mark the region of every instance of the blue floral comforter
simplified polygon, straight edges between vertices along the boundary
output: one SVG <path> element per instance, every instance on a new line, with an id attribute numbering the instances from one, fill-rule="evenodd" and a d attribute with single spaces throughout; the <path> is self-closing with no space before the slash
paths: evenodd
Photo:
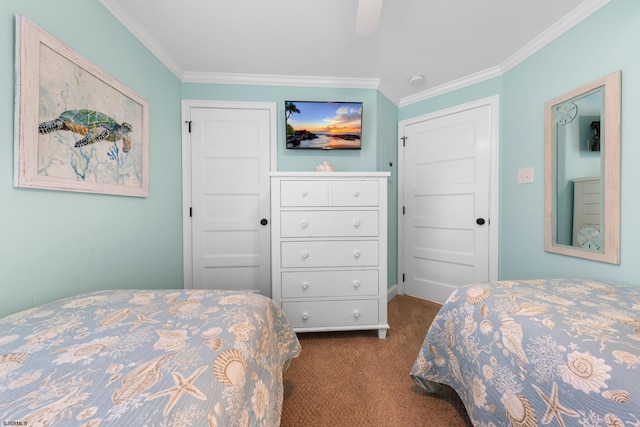
<path id="1" fill-rule="evenodd" d="M 459 393 L 474 426 L 528 426 L 549 425 L 590 427 L 594 426 L 625 427 L 640 426 L 640 289 L 618 284 L 585 280 L 527 280 L 474 284 L 455 290 L 434 319 L 411 372 L 412 379 L 428 391 L 437 392 L 442 384 L 448 384 Z"/>
<path id="2" fill-rule="evenodd" d="M 55 425 L 76 426 L 279 426 L 283 394 L 282 375 L 286 362 L 300 353 L 299 342 L 280 307 L 271 300 L 256 293 L 203 290 L 116 290 L 95 292 L 54 302 L 0 319 L 0 423 L 6 425 L 51 426 Z"/>

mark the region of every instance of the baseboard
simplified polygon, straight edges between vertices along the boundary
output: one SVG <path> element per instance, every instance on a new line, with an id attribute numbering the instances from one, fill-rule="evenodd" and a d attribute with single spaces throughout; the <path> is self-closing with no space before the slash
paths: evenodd
<path id="1" fill-rule="evenodd" d="M 399 285 L 395 284 L 388 288 L 387 297 L 387 302 L 390 302 L 393 298 L 399 294 L 398 291 L 398 286 Z"/>

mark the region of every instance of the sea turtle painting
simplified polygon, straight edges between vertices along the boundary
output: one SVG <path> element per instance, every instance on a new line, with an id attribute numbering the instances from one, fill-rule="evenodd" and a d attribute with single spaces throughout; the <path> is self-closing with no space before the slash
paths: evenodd
<path id="1" fill-rule="evenodd" d="M 55 131 L 66 130 L 85 136 L 75 143 L 75 148 L 80 147 L 100 141 L 105 140 L 115 142 L 122 138 L 123 142 L 122 151 L 126 153 L 131 149 L 131 140 L 127 134 L 131 132 L 132 128 L 131 124 L 125 122 L 118 124 L 114 119 L 103 113 L 97 111 L 85 109 L 78 110 L 68 110 L 61 113 L 59 117 L 53 120 L 43 122 L 39 124 L 39 134 L 47 134 Z"/>

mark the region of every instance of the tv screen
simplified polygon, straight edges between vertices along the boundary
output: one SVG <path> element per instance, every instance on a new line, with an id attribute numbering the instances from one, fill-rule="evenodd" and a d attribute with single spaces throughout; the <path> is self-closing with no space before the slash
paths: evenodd
<path id="1" fill-rule="evenodd" d="M 286 148 L 291 149 L 361 149 L 362 114 L 362 102 L 326 102 L 304 101 L 285 101 L 286 141 Z"/>

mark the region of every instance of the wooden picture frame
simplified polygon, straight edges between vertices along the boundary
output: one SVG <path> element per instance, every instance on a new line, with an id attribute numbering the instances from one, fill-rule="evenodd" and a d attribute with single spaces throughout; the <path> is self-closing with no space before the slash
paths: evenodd
<path id="1" fill-rule="evenodd" d="M 86 59 L 21 15 L 16 15 L 16 59 L 14 161 L 14 186 L 19 187 L 143 197 L 148 197 L 149 133 L 149 103 L 133 91 L 91 63 Z"/>

